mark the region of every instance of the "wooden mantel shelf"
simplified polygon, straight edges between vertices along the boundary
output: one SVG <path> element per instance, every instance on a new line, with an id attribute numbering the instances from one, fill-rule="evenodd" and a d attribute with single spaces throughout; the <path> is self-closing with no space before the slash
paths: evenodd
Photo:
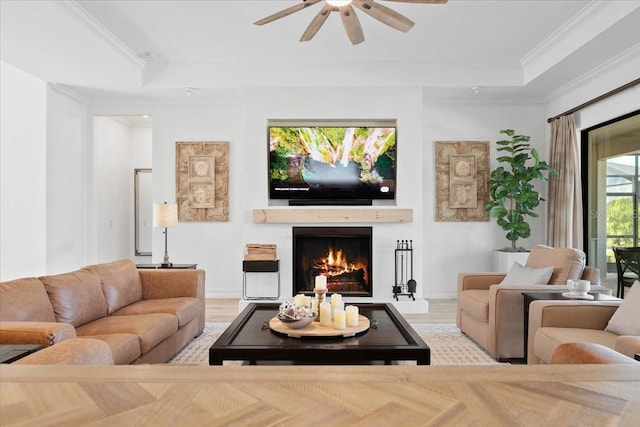
<path id="1" fill-rule="evenodd" d="M 413 213 L 413 209 L 383 208 L 345 208 L 337 209 L 331 208 L 327 209 L 309 208 L 276 208 L 272 209 L 255 209 L 253 212 L 253 220 L 255 224 L 278 223 L 408 223 L 412 222 Z"/>

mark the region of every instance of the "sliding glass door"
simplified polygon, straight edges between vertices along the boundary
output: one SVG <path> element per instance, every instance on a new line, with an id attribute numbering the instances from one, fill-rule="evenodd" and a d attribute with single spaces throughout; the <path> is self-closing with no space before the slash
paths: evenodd
<path id="1" fill-rule="evenodd" d="M 616 246 L 628 247 L 633 246 L 638 246 L 638 238 L 639 234 L 638 221 L 639 200 L 638 195 L 638 162 L 640 154 L 632 154 L 616 157 L 606 160 L 607 169 L 606 186 L 606 214 L 607 252 L 607 272 L 615 272 L 615 260 L 612 248 Z"/>
<path id="2" fill-rule="evenodd" d="M 612 246 L 640 246 L 640 232 L 638 223 L 640 195 L 639 181 L 640 165 L 640 110 L 624 116 L 585 130 L 581 133 L 583 201 L 584 211 L 584 238 L 588 264 L 599 268 L 603 278 L 609 273 L 615 273 L 615 261 Z"/>

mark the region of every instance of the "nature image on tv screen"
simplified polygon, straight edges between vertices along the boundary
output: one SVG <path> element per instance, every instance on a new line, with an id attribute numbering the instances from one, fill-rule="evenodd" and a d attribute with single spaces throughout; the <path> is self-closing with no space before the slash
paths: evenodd
<path id="1" fill-rule="evenodd" d="M 303 199 L 308 198 L 329 199 L 334 198 L 393 199 L 395 195 L 396 157 L 396 127 L 281 127 L 271 126 L 269 130 L 269 166 L 270 198 L 275 199 Z"/>

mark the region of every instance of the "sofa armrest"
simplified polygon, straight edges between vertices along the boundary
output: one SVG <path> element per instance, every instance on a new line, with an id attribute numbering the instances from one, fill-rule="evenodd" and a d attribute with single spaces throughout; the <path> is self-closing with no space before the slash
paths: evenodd
<path id="1" fill-rule="evenodd" d="M 490 286 L 500 283 L 506 275 L 505 273 L 497 273 L 487 272 L 485 273 L 458 273 L 458 280 L 457 291 L 458 295 L 461 291 L 473 289 L 488 290 Z"/>
<path id="2" fill-rule="evenodd" d="M 21 365 L 113 365 L 114 362 L 111 350 L 108 344 L 103 341 L 97 339 L 83 338 L 74 338 L 57 344 L 35 352 L 16 361 L 14 364 Z"/>
<path id="3" fill-rule="evenodd" d="M 45 347 L 76 337 L 76 329 L 70 324 L 64 323 L 46 322 L 8 321 L 2 321 L 0 324 L 0 344 L 39 344 Z"/>
<path id="4" fill-rule="evenodd" d="M 488 313 L 488 342 L 490 347 L 489 351 L 498 359 L 525 358 L 524 349 L 524 301 L 523 292 L 560 292 L 568 289 L 563 285 L 535 285 L 531 284 L 503 285 L 494 285 L 489 288 Z"/>
<path id="5" fill-rule="evenodd" d="M 615 346 L 615 350 L 629 357 L 634 358 L 634 354 L 640 354 L 640 336 L 619 336 L 616 340 Z"/>
<path id="6" fill-rule="evenodd" d="M 205 276 L 204 270 L 196 269 L 139 269 L 142 286 L 142 300 L 184 297 L 192 297 L 204 300 Z"/>
<path id="7" fill-rule="evenodd" d="M 543 327 L 577 328 L 603 330 L 606 328 L 609 320 L 613 315 L 619 306 L 621 301 L 605 301 L 607 302 L 593 301 L 559 300 L 540 300 L 531 302 L 529 309 L 528 340 L 528 352 L 527 356 L 528 364 L 536 364 L 540 362 L 534 351 L 534 341 L 537 330 Z"/>

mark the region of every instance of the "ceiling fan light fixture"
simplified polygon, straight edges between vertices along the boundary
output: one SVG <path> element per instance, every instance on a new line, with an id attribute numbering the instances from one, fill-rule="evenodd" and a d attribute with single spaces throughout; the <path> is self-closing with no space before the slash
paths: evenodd
<path id="1" fill-rule="evenodd" d="M 341 7 L 346 6 L 352 3 L 352 0 L 325 0 L 326 3 L 332 6 L 337 7 Z"/>

